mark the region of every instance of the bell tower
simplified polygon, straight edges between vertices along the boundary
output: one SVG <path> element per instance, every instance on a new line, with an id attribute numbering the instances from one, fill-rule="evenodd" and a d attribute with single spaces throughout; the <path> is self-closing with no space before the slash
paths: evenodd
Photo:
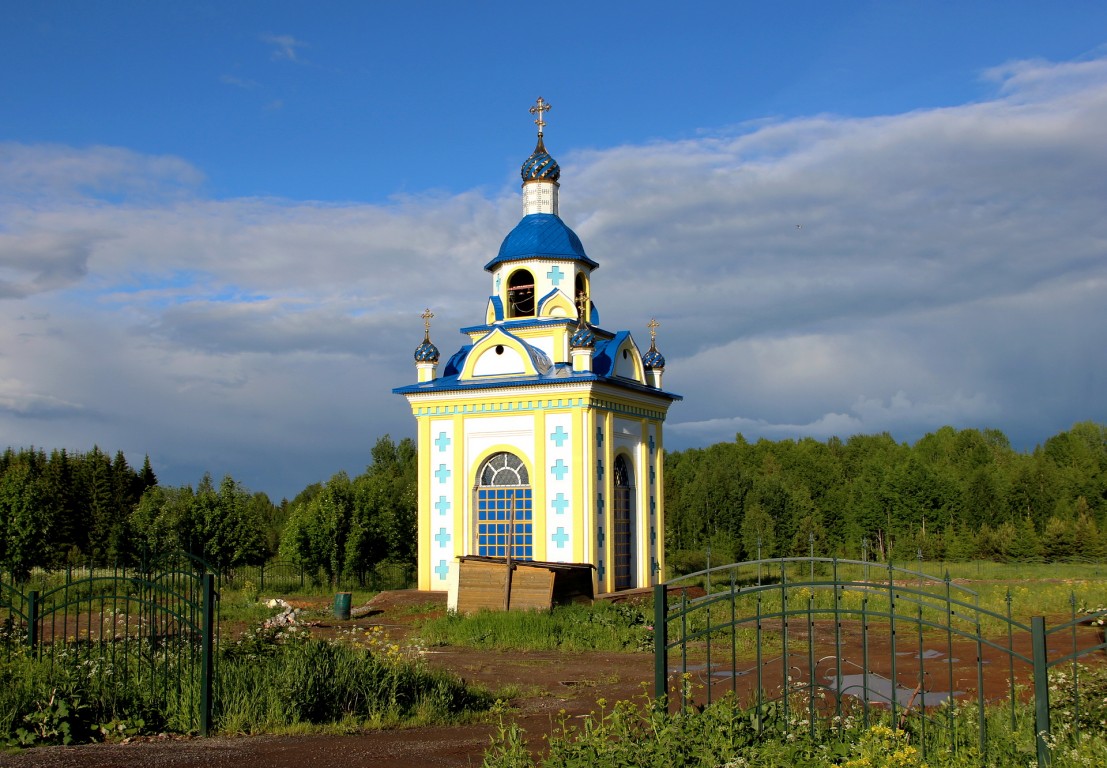
<path id="1" fill-rule="evenodd" d="M 418 381 L 392 390 L 406 398 L 417 421 L 419 457 L 418 586 L 425 590 L 445 590 L 457 557 L 475 555 L 558 562 L 594 564 L 599 593 L 653 585 L 664 579 L 663 427 L 669 406 L 681 397 L 660 388 L 666 360 L 656 348 L 657 321 L 650 320 L 651 347 L 643 356 L 629 331 L 605 331 L 592 296 L 593 274 L 600 265 L 588 256 L 578 236 L 558 217 L 560 167 L 543 144 L 550 104 L 540 97 L 530 111 L 538 128 L 536 148 L 521 166 L 523 216 L 485 267 L 492 281 L 481 322 L 459 329 L 465 341 L 439 371 L 439 352 L 430 339 L 431 310 L 423 312 L 424 338 L 414 353 Z"/>

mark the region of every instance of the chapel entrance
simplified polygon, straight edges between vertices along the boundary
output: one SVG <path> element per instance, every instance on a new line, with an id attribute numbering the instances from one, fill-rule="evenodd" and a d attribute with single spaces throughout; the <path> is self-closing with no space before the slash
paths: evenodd
<path id="1" fill-rule="evenodd" d="M 634 586 L 633 571 L 633 490 L 632 475 L 625 457 L 621 455 L 615 459 L 614 474 L 614 528 L 613 532 L 615 591 L 629 589 Z"/>
<path id="2" fill-rule="evenodd" d="M 506 452 L 493 454 L 482 466 L 477 477 L 476 498 L 476 555 L 490 557 L 508 557 L 520 560 L 533 560 L 533 496 L 526 467 L 518 456 Z"/>

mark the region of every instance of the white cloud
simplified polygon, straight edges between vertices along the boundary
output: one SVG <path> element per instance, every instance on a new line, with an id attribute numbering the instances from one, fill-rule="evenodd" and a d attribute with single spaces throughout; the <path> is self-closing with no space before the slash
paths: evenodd
<path id="1" fill-rule="evenodd" d="M 670 410 L 668 448 L 746 437 L 830 436 L 885 431 L 907 441 L 945 424 L 1000 427 L 1024 448 L 1083 418 L 1107 421 L 1102 395 L 1107 381 L 1107 219 L 1107 151 L 1100 136 L 1107 119 L 1107 61 L 1064 63 L 1020 62 L 993 71 L 998 95 L 981 103 L 865 119 L 824 116 L 759 124 L 696 140 L 583 152 L 553 150 L 562 166 L 561 213 L 601 266 L 592 283 L 605 328 L 630 328 L 641 341 L 651 315 L 663 322 L 657 342 L 668 361 L 665 385 L 687 398 Z M 10 442 L 86 449 L 93 443 L 151 456 L 165 482 L 193 481 L 202 470 L 227 471 L 252 486 L 288 494 L 341 468 L 359 472 L 377 435 L 412 435 L 415 421 L 390 388 L 414 380 L 411 353 L 423 336 L 419 313 L 429 305 L 436 315 L 431 337 L 447 355 L 464 341 L 455 329 L 481 321 L 490 284 L 482 268 L 519 216 L 516 196 L 491 199 L 479 193 L 399 198 L 388 205 L 334 205 L 266 199 L 207 200 L 202 174 L 183 160 L 100 147 L 83 149 L 0 144 L 0 350 L 0 427 Z"/>
<path id="2" fill-rule="evenodd" d="M 272 46 L 273 50 L 271 56 L 275 60 L 281 60 L 298 61 L 298 49 L 307 47 L 307 43 L 297 40 L 293 35 L 277 35 L 269 33 L 261 35 L 262 41 Z"/>

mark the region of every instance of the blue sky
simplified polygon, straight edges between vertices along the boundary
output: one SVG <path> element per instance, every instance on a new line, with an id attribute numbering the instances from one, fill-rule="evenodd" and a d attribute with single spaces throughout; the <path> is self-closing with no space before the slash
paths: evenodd
<path id="1" fill-rule="evenodd" d="M 435 308 L 434 340 L 447 354 L 463 341 L 453 330 L 480 321 L 489 287 L 482 267 L 519 216 L 518 167 L 534 145 L 528 108 L 539 94 L 552 103 L 546 144 L 562 166 L 562 214 L 600 266 L 593 288 L 606 325 L 645 336 L 645 321 L 658 316 L 667 387 L 686 396 L 669 414 L 667 447 L 680 448 L 728 439 L 887 432 L 909 441 L 943 425 L 1001 428 L 1024 450 L 1081 419 L 1104 420 L 1107 154 L 1107 5 L 1089 2 L 649 3 L 103 3 L 11 4 L 0 29 L 0 329 L 0 443 L 124 451 L 135 462 L 148 452 L 163 482 L 177 484 L 224 472 L 279 499 L 339 470 L 360 471 L 378 434 L 411 435 L 415 421 L 389 389 L 415 379 L 410 354 L 421 339 L 421 309 Z"/>

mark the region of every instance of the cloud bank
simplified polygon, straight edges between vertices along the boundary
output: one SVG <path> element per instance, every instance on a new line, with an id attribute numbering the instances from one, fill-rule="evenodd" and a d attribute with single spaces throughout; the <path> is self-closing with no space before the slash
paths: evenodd
<path id="1" fill-rule="evenodd" d="M 1106 420 L 1107 174 L 1107 59 L 1067 63 L 1015 62 L 989 71 L 996 95 L 979 103 L 863 119 L 824 115 L 745 126 L 692 140 L 583 152 L 549 143 L 562 168 L 562 216 L 601 265 L 592 286 L 606 328 L 629 328 L 642 340 L 649 317 L 660 319 L 659 347 L 668 359 L 665 387 L 686 397 L 669 412 L 669 449 L 746 437 L 842 436 L 885 431 L 908 441 L 945 424 L 1001 428 L 1023 449 L 1082 419 Z M 329 204 L 273 199 L 208 199 L 202 172 L 181 158 L 145 156 L 122 148 L 81 148 L 0 143 L 0 424 L 9 445 L 122 449 L 133 459 L 149 453 L 164 483 L 194 482 L 203 471 L 229 472 L 252 488 L 288 496 L 342 468 L 360 472 L 378 435 L 413 435 L 415 421 L 390 388 L 415 380 L 411 353 L 422 337 L 421 309 L 434 308 L 433 340 L 447 354 L 464 341 L 455 329 L 481 320 L 490 284 L 482 268 L 520 215 L 517 190 L 509 177 L 502 193 L 399 197 L 388 205 Z"/>

